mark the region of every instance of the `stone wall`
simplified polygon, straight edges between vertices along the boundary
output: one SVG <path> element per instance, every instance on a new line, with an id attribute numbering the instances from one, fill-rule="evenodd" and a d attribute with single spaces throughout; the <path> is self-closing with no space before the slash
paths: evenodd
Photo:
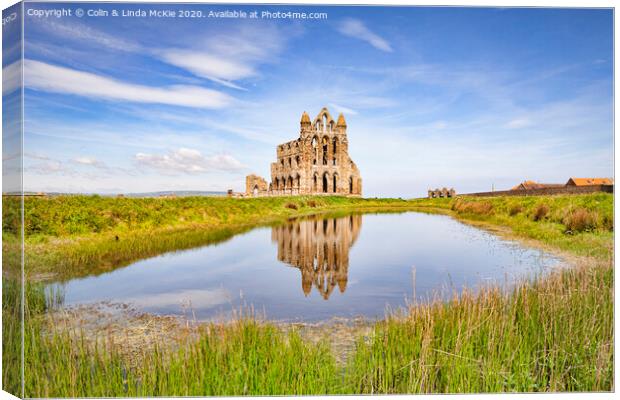
<path id="1" fill-rule="evenodd" d="M 456 191 L 452 188 L 448 189 L 445 187 L 441 189 L 437 188 L 433 190 L 431 189 L 428 190 L 428 198 L 438 198 L 451 197 L 455 197 L 456 195 Z"/>
<path id="2" fill-rule="evenodd" d="M 259 196 L 264 196 L 268 194 L 269 187 L 266 181 L 262 177 L 255 175 L 250 175 L 246 177 L 246 194 L 254 197 Z"/>
<path id="3" fill-rule="evenodd" d="M 484 192 L 464 194 L 461 196 L 489 197 L 502 196 L 537 196 L 544 195 L 567 194 L 581 194 L 601 192 L 613 193 L 614 185 L 593 185 L 589 186 L 569 186 L 545 188 L 536 189 L 495 191 L 491 192 Z"/>

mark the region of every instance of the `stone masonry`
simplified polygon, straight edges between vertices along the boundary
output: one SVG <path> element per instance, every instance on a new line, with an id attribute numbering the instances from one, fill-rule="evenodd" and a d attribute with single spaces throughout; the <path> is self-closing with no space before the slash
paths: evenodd
<path id="1" fill-rule="evenodd" d="M 299 138 L 277 146 L 277 161 L 271 164 L 271 181 L 267 187 L 262 183 L 266 181 L 255 175 L 251 175 L 246 178 L 246 196 L 313 195 L 321 194 L 328 195 L 361 196 L 362 192 L 362 179 L 356 165 L 349 156 L 348 149 L 347 126 L 343 114 L 340 114 L 337 121 L 333 119 L 327 108 L 323 108 L 312 122 L 306 111 L 302 114 L 300 125 L 300 134 Z"/>
<path id="2" fill-rule="evenodd" d="M 253 174 L 246 177 L 246 194 L 253 196 L 257 196 L 261 193 L 267 193 L 269 186 L 266 180 L 259 176 Z"/>

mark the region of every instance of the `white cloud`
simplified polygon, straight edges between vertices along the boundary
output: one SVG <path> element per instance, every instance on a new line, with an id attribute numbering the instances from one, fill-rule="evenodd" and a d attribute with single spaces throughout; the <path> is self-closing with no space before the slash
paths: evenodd
<path id="1" fill-rule="evenodd" d="M 24 158 L 26 158 L 38 160 L 42 160 L 47 161 L 51 159 L 47 156 L 42 154 L 30 152 L 26 152 L 25 154 L 24 152 Z"/>
<path id="2" fill-rule="evenodd" d="M 518 118 L 510 120 L 506 123 L 505 127 L 509 129 L 518 129 L 528 127 L 532 125 L 532 121 L 530 119 L 526 118 Z"/>
<path id="3" fill-rule="evenodd" d="M 97 160 L 96 158 L 90 157 L 80 156 L 82 157 L 77 157 L 72 160 L 75 163 L 82 165 L 91 166 L 97 168 L 103 168 L 103 169 L 107 168 L 105 164 L 101 161 Z"/>
<path id="4" fill-rule="evenodd" d="M 31 165 L 24 167 L 25 172 L 33 173 L 38 175 L 61 174 L 70 176 L 76 173 L 69 168 L 60 161 L 56 160 L 47 161 Z"/>
<path id="5" fill-rule="evenodd" d="M 257 66 L 262 63 L 272 62 L 284 46 L 285 36 L 275 29 L 263 28 L 259 29 L 244 27 L 233 33 L 223 34 L 212 37 L 204 43 L 189 48 L 173 48 L 162 50 L 154 50 L 152 54 L 170 64 L 186 70 L 197 76 L 208 79 L 228 87 L 244 90 L 244 88 L 234 83 L 234 81 L 257 76 Z"/>
<path id="6" fill-rule="evenodd" d="M 358 113 L 356 110 L 349 108 L 333 103 L 329 103 L 329 106 L 336 110 L 336 112 L 351 115 L 357 115 Z"/>
<path id="7" fill-rule="evenodd" d="M 347 36 L 355 38 L 366 42 L 378 49 L 385 52 L 392 52 L 393 50 L 389 42 L 373 32 L 361 21 L 356 19 L 346 18 L 338 28 L 339 32 Z"/>
<path id="8" fill-rule="evenodd" d="M 185 69 L 197 75 L 217 82 L 233 88 L 242 89 L 229 81 L 245 78 L 252 76 L 256 73 L 252 67 L 246 63 L 231 59 L 225 59 L 212 54 L 205 53 L 193 50 L 178 50 L 169 50 L 162 52 L 162 56 L 163 60 L 169 63 Z"/>
<path id="9" fill-rule="evenodd" d="M 232 103 L 233 99 L 224 93 L 196 86 L 178 85 L 163 87 L 153 87 L 129 83 L 87 72 L 79 71 L 32 60 L 25 60 L 25 86 L 31 89 L 111 100 L 118 100 L 131 102 L 163 104 L 199 108 L 222 108 Z"/>
<path id="10" fill-rule="evenodd" d="M 135 162 L 139 165 L 155 169 L 161 172 L 169 174 L 180 173 L 187 173 L 192 174 L 209 172 L 214 170 L 229 171 L 236 171 L 244 168 L 244 165 L 230 155 L 224 154 L 220 154 L 208 157 L 204 157 L 199 150 L 184 148 L 180 148 L 162 155 L 158 154 L 137 153 L 135 156 Z"/>
<path id="11" fill-rule="evenodd" d="M 176 45 L 170 45 L 165 48 L 160 48 L 121 38 L 89 26 L 74 22 L 61 24 L 54 21 L 47 21 L 40 25 L 47 33 L 61 37 L 68 41 L 79 41 L 87 44 L 89 48 L 103 47 L 110 50 L 146 55 L 190 72 L 196 76 L 210 80 L 224 86 L 241 90 L 247 90 L 233 81 L 258 76 L 257 68 L 260 64 L 274 62 L 287 41 L 295 32 L 295 28 L 289 28 L 286 35 L 274 26 L 268 25 L 257 26 L 244 24 L 238 25 L 227 31 L 218 30 L 216 34 L 206 31 L 199 35 L 199 39 L 193 41 L 188 45 L 187 40 L 182 40 Z M 50 57 L 62 52 L 64 63 L 68 62 L 67 58 L 72 58 L 80 64 L 79 60 L 84 57 L 82 52 L 66 57 L 68 52 L 75 53 L 75 49 L 66 46 L 62 48 L 51 48 L 49 43 L 44 46 L 35 44 L 30 47 L 37 46 L 36 51 Z M 183 80 L 188 77 L 178 77 Z"/>
<path id="12" fill-rule="evenodd" d="M 22 72 L 22 68 L 21 59 L 3 68 L 2 73 L 2 94 L 5 95 L 9 94 L 21 87 L 22 78 L 21 76 Z"/>
<path id="13" fill-rule="evenodd" d="M 69 22 L 64 21 L 60 23 L 50 18 L 41 18 L 39 26 L 44 29 L 46 32 L 62 36 L 71 40 L 78 40 L 88 42 L 90 46 L 97 45 L 116 50 L 131 52 L 141 51 L 142 47 L 137 44 L 106 33 L 104 31 L 98 30 L 90 26 L 75 22 Z"/>

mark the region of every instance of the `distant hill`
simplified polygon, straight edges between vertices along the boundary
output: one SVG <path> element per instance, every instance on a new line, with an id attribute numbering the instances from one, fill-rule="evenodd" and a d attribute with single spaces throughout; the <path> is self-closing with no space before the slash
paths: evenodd
<path id="1" fill-rule="evenodd" d="M 228 194 L 226 192 L 212 191 L 161 191 L 157 192 L 131 193 L 123 194 L 127 197 L 153 197 L 174 196 L 179 197 L 202 196 L 225 196 Z"/>
<path id="2" fill-rule="evenodd" d="M 56 196 L 97 195 L 105 197 L 115 197 L 121 195 L 127 197 L 144 197 L 142 198 L 173 196 L 179 197 L 202 196 L 226 196 L 227 192 L 211 191 L 160 191 L 156 192 L 130 193 L 97 194 L 99 193 L 72 193 L 50 192 L 24 192 L 24 196 L 48 196 L 52 197 Z M 20 193 L 3 193 L 3 195 L 20 195 Z"/>

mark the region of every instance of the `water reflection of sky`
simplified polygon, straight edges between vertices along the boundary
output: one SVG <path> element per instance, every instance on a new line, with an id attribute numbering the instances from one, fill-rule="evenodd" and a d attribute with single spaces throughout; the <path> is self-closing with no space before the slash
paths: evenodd
<path id="1" fill-rule="evenodd" d="M 528 249 L 444 216 L 416 213 L 360 215 L 355 228 L 345 217 L 323 234 L 313 234 L 311 223 L 278 228 L 259 228 L 221 244 L 172 253 L 145 260 L 100 276 L 73 280 L 63 284 L 66 305 L 104 301 L 132 303 L 141 310 L 164 314 L 186 314 L 190 308 L 199 320 L 225 315 L 241 305 L 251 305 L 269 318 L 291 320 L 321 320 L 336 316 L 348 317 L 361 315 L 372 318 L 383 317 L 386 307 L 397 308 L 413 297 L 414 273 L 416 297 L 423 299 L 431 298 L 438 290 L 454 288 L 459 291 L 464 285 L 473 288 L 486 283 L 507 284 L 517 279 L 541 273 L 560 261 L 536 249 Z M 333 290 L 326 295 L 317 285 L 317 276 L 326 281 L 332 281 Z M 317 255 L 327 272 L 321 275 L 309 270 L 307 266 L 318 265 L 312 257 Z M 306 279 L 313 277 L 312 285 L 303 288 L 302 270 Z"/>

